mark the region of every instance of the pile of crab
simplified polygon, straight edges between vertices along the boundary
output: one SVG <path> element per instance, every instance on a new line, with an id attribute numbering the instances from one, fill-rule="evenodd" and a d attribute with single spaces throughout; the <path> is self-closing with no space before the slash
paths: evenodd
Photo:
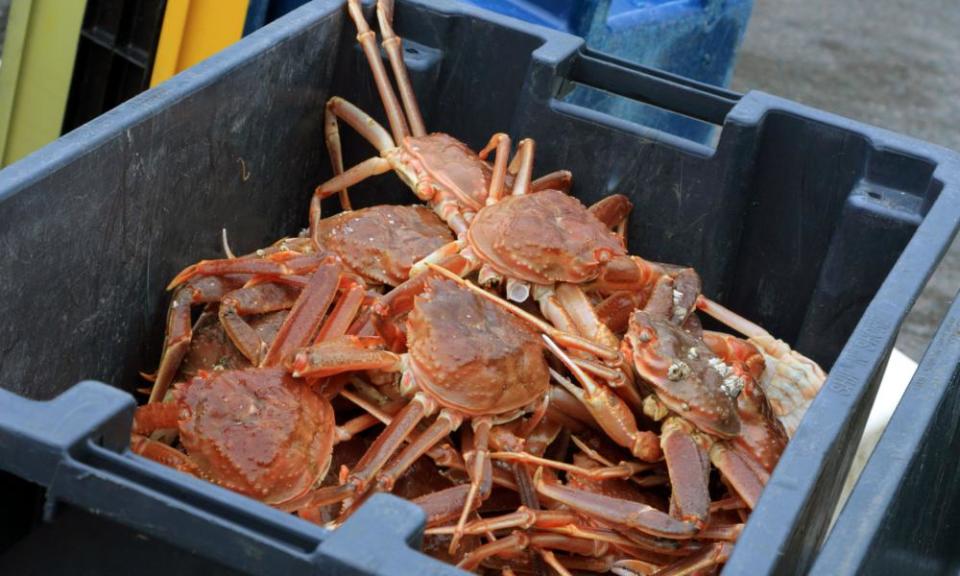
<path id="1" fill-rule="evenodd" d="M 648 261 L 627 252 L 624 233 L 631 202 L 615 195 L 587 208 L 568 193 L 572 175 L 559 171 L 533 180 L 534 142 L 524 139 L 509 162 L 510 138 L 497 133 L 479 155 L 449 135 L 425 132 L 392 25 L 392 2 L 380 1 L 377 11 L 383 46 L 401 97 L 397 98 L 378 46 L 358 1 L 347 4 L 386 110 L 389 131 L 344 99 L 333 97 L 326 106 L 326 142 L 336 176 L 317 188 L 310 205 L 310 229 L 245 256 L 197 262 L 173 279 L 164 348 L 148 402 L 136 411 L 131 447 L 140 454 L 323 525 L 338 526 L 374 492 L 391 492 L 419 504 L 428 518 L 424 551 L 469 570 L 511 573 L 704 574 L 724 563 L 797 424 L 826 376 L 818 366 L 748 321 L 703 296 L 694 269 Z M 425 204 L 350 209 L 347 187 L 392 169 Z M 346 122 L 377 148 L 379 154 L 344 172 L 337 122 Z M 319 202 L 337 193 L 345 211 L 323 219 Z M 710 316 L 744 337 L 702 329 L 700 314 Z"/>

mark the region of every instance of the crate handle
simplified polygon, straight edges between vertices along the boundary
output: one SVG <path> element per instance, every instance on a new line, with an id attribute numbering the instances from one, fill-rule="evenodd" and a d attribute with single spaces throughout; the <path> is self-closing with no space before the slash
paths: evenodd
<path id="1" fill-rule="evenodd" d="M 621 96 L 716 125 L 722 125 L 727 115 L 740 99 L 740 94 L 659 70 L 634 63 L 584 47 L 575 57 L 567 76 L 570 81 L 596 88 Z"/>

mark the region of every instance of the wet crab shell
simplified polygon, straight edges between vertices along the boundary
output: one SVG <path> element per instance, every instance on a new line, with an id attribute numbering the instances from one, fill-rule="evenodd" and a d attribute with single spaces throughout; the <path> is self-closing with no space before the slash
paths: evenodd
<path id="1" fill-rule="evenodd" d="M 436 398 L 439 403 L 469 415 L 486 415 L 503 414 L 526 406 L 545 395 L 549 386 L 549 375 L 540 339 L 521 321 L 501 308 L 448 280 L 431 279 L 425 292 L 417 297 L 407 321 L 409 352 L 418 384 Z"/>
<path id="2" fill-rule="evenodd" d="M 345 264 L 368 280 L 376 284 L 398 285 L 408 278 L 411 265 L 453 240 L 452 231 L 430 210 L 424 206 L 379 205 L 373 207 L 340 213 L 320 221 L 317 232 L 319 240 L 323 246 L 335 252 Z"/>
<path id="3" fill-rule="evenodd" d="M 532 194 L 508 197 L 479 211 L 472 222 L 468 232 L 468 240 L 472 249 L 496 271 L 502 275 L 538 284 L 551 284 L 555 282 L 582 283 L 597 279 L 605 261 L 617 256 L 624 256 L 626 252 L 619 238 L 575 198 L 557 190 L 545 190 Z"/>
<path id="4" fill-rule="evenodd" d="M 280 504 L 305 493 L 324 477 L 330 462 L 334 435 L 334 416 L 331 404 L 316 394 L 304 383 L 293 378 L 280 369 L 252 369 L 218 372 L 176 385 L 173 398 L 180 405 L 179 426 L 181 442 L 205 478 L 230 489 L 274 505 Z"/>
<path id="5" fill-rule="evenodd" d="M 639 310 L 633 313 L 623 345 L 624 355 L 631 358 L 637 371 L 653 388 L 658 398 L 672 411 L 704 431 L 721 438 L 735 438 L 741 433 L 741 426 L 735 395 L 723 387 L 725 376 L 716 367 L 719 360 L 702 341 L 667 321 L 655 319 L 646 312 Z"/>

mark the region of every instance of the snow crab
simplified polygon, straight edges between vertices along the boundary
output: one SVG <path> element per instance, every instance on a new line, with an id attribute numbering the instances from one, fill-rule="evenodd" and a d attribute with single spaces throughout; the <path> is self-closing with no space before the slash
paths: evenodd
<path id="1" fill-rule="evenodd" d="M 478 154 L 450 135 L 439 133 L 427 133 L 402 55 L 401 40 L 392 29 L 393 1 L 378 0 L 377 15 L 383 40 L 382 45 L 392 69 L 399 92 L 398 98 L 382 60 L 375 33 L 367 23 L 360 0 L 348 0 L 348 11 L 358 30 L 357 38 L 366 57 L 388 120 L 389 131 L 364 112 L 343 98 L 333 97 L 327 103 L 325 113 L 325 138 L 335 177 L 317 187 L 311 203 L 311 230 L 318 229 L 314 223 L 320 221 L 320 201 L 337 193 L 345 210 L 350 208 L 347 188 L 369 177 L 392 170 L 459 236 L 465 233 L 472 215 L 486 204 L 496 202 L 506 187 L 542 189 L 548 187 L 569 187 L 570 172 L 561 171 L 547 175 L 531 183 L 534 142 L 526 139 L 520 143 L 512 162 L 508 165 L 511 141 L 505 133 L 494 134 L 485 148 Z M 339 120 L 344 121 L 377 149 L 378 154 L 345 171 L 339 133 Z M 488 164 L 485 159 L 494 151 L 494 164 Z"/>

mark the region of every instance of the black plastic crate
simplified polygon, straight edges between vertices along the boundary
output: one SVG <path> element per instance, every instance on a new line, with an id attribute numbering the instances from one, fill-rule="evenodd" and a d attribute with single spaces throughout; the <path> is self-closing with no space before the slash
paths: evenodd
<path id="1" fill-rule="evenodd" d="M 147 89 L 150 80 L 167 0 L 88 0 L 80 35 L 62 132 L 68 132 Z"/>
<path id="2" fill-rule="evenodd" d="M 127 449 L 137 371 L 152 369 L 158 361 L 166 302 L 162 286 L 187 263 L 220 254 L 220 228 L 227 227 L 234 249 L 247 252 L 303 226 L 312 189 L 331 174 L 323 150 L 323 103 L 337 93 L 382 118 L 370 76 L 340 1 L 313 2 L 0 172 L 0 314 L 0 458 L 0 468 L 47 488 L 44 518 L 57 522 L 57 503 L 65 503 L 239 570 L 255 573 L 313 573 L 317 568 L 352 573 L 451 573 L 455 571 L 410 549 L 420 537 L 423 517 L 415 506 L 387 495 L 376 496 L 340 529 L 331 533 L 268 507 L 133 455 Z M 732 574 L 796 573 L 809 566 L 826 530 L 898 327 L 960 225 L 960 161 L 947 150 L 756 92 L 743 96 L 585 52 L 581 40 L 452 2 L 413 0 L 399 3 L 396 21 L 428 128 L 443 129 L 479 149 L 497 129 L 538 139 L 537 173 L 566 167 L 574 172 L 574 193 L 588 203 L 613 192 L 629 195 L 635 204 L 629 241 L 631 250 L 650 259 L 693 265 L 703 274 L 705 292 L 783 337 L 832 371 L 829 379 L 781 460 L 725 571 Z M 716 147 L 707 147 L 563 101 L 573 84 L 587 85 L 723 127 Z M 392 175 L 355 187 L 354 203 L 413 202 L 415 197 Z M 350 164 L 370 156 L 371 148 L 346 134 L 344 152 Z"/>
<path id="3" fill-rule="evenodd" d="M 834 526 L 811 573 L 836 575 L 855 574 L 911 574 L 916 575 L 957 574 L 960 569 L 960 479 L 960 314 L 960 298 L 956 298 L 928 348 L 912 380 Z"/>

